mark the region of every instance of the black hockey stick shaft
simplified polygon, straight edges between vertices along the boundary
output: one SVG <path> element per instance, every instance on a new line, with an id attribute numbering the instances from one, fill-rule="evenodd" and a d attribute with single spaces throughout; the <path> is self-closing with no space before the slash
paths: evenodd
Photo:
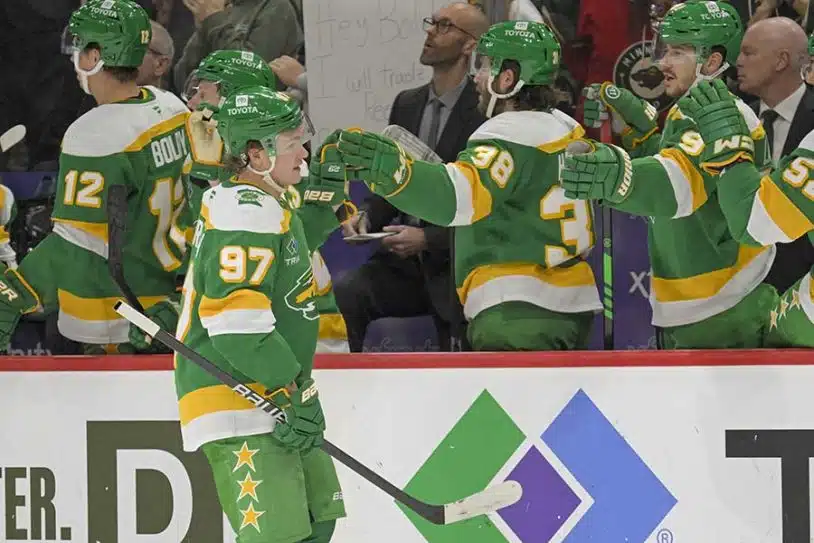
<path id="1" fill-rule="evenodd" d="M 123 249 L 126 239 L 128 209 L 127 194 L 127 186 L 115 184 L 108 188 L 107 198 L 108 230 L 108 269 L 110 274 L 129 304 L 143 314 L 144 309 L 137 297 L 130 288 L 124 276 L 123 257 Z"/>
<path id="2" fill-rule="evenodd" d="M 603 279 L 603 290 L 602 294 L 603 306 L 603 328 L 604 350 L 614 350 L 614 303 L 613 280 L 613 261 L 612 226 L 613 209 L 601 205 L 603 245 L 603 259 L 602 263 Z M 604 143 L 612 143 L 611 121 L 607 120 L 600 126 L 600 140 Z"/>
<path id="3" fill-rule="evenodd" d="M 140 312 L 120 301 L 115 304 L 114 309 L 153 338 L 195 364 L 251 403 L 281 422 L 285 422 L 285 413 L 273 403 L 222 370 L 208 359 L 193 350 L 164 330 Z M 409 495 L 330 442 L 325 440 L 321 447 L 325 452 L 390 496 L 427 520 L 435 524 L 445 524 L 445 514 L 443 505 L 428 504 Z"/>

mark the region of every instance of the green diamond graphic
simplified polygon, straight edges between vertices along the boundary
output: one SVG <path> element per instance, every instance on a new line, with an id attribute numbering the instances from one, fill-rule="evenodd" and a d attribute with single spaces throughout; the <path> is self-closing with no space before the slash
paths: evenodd
<path id="1" fill-rule="evenodd" d="M 432 503 L 448 503 L 484 489 L 524 441 L 526 437 L 509 416 L 486 389 L 484 390 L 459 420 L 412 478 L 406 488 L 407 492 Z M 435 543 L 506 543 L 507 539 L 501 533 L 485 516 L 446 526 L 438 526 L 428 522 L 401 505 L 402 510 L 428 542 Z"/>

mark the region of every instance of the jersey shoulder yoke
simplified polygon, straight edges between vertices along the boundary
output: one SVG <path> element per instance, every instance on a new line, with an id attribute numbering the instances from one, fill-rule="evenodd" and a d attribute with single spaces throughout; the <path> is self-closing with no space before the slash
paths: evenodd
<path id="1" fill-rule="evenodd" d="M 248 184 L 228 184 L 210 188 L 203 194 L 201 208 L 201 216 L 205 222 L 206 228 L 222 231 L 239 231 L 263 234 L 282 234 L 290 230 L 291 212 L 283 208 L 275 198 L 261 189 Z"/>
<path id="2" fill-rule="evenodd" d="M 140 151 L 154 139 L 183 125 L 189 111 L 180 99 L 168 92 L 150 86 L 142 88 L 142 93 L 151 93 L 153 98 L 135 103 L 124 103 L 104 104 L 91 109 L 71 124 L 65 133 L 62 144 L 62 153 L 70 155 L 88 157 L 102 157 L 124 152 Z"/>
<path id="3" fill-rule="evenodd" d="M 550 112 L 534 111 L 512 111 L 502 113 L 486 121 L 470 136 L 469 141 L 486 140 L 501 140 L 511 143 L 534 148 L 549 153 L 554 153 L 564 150 L 569 143 L 584 136 L 584 131 L 577 121 L 560 111 L 555 109 Z"/>

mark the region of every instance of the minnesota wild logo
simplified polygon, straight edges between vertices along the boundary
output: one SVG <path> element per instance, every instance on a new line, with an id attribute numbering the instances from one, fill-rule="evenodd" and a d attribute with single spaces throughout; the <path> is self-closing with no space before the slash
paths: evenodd
<path id="1" fill-rule="evenodd" d="M 300 275 L 291 290 L 286 294 L 285 299 L 286 305 L 291 309 L 302 313 L 307 320 L 315 320 L 319 319 L 319 312 L 316 306 L 315 298 L 317 293 L 317 289 L 312 268 L 308 266 L 304 273 Z"/>
<path id="2" fill-rule="evenodd" d="M 261 201 L 264 197 L 263 193 L 257 190 L 253 189 L 242 189 L 237 191 L 238 205 L 253 205 L 258 207 L 262 207 Z"/>

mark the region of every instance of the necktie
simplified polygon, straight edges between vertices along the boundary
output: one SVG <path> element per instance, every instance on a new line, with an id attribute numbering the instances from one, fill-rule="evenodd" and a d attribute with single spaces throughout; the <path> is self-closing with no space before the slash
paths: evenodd
<path id="1" fill-rule="evenodd" d="M 760 115 L 766 135 L 766 141 L 769 152 L 769 156 L 774 160 L 774 123 L 780 115 L 777 112 L 771 109 L 766 110 Z"/>
<path id="2" fill-rule="evenodd" d="M 430 148 L 434 150 L 437 144 L 439 128 L 440 126 L 441 110 L 443 103 L 434 97 L 428 104 L 431 108 L 431 120 L 427 142 L 425 142 Z"/>

